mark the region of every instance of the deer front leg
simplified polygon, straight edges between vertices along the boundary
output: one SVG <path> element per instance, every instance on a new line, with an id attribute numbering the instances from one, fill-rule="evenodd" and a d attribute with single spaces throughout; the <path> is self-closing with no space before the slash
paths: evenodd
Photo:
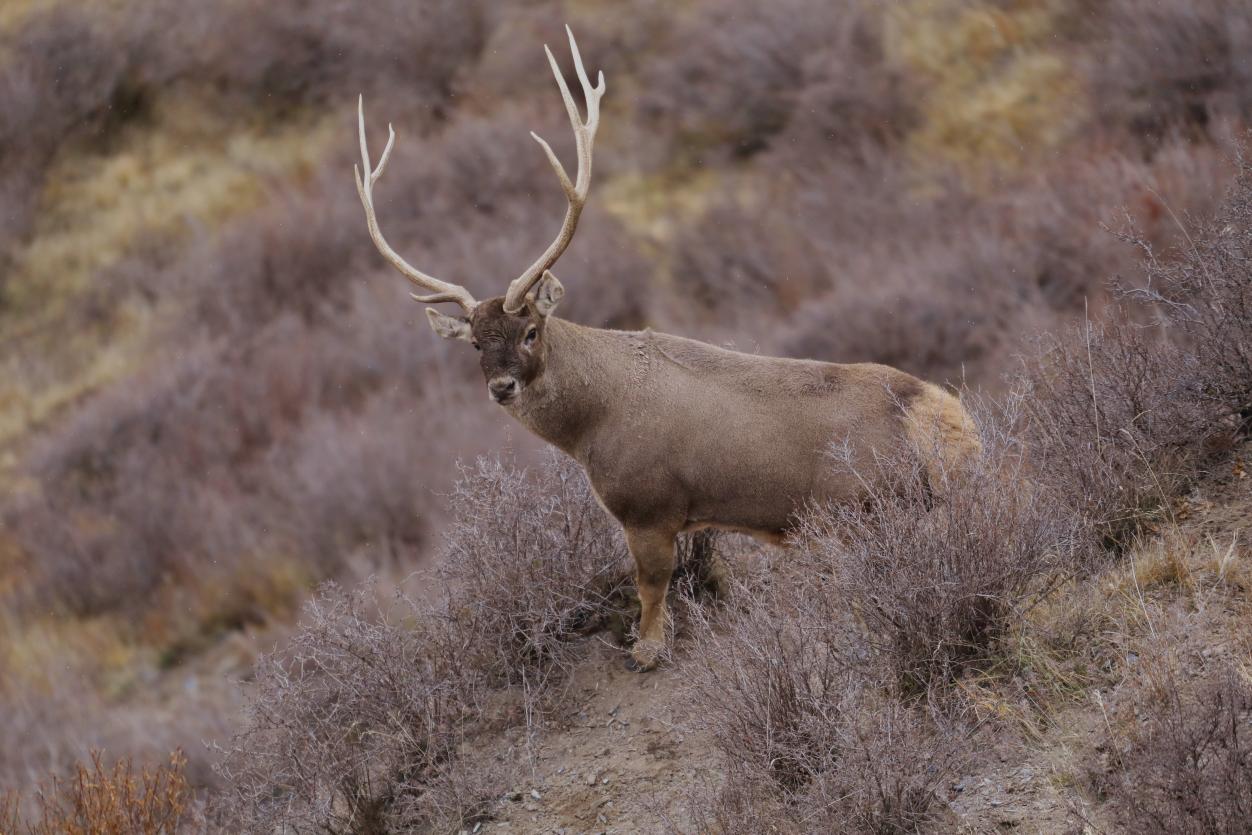
<path id="1" fill-rule="evenodd" d="M 645 671 L 653 669 L 666 646 L 666 630 L 669 618 L 666 605 L 666 593 L 674 569 L 676 532 L 667 530 L 627 529 L 626 536 L 629 549 L 636 565 L 636 579 L 641 608 L 639 637 L 632 651 L 634 669 Z"/>

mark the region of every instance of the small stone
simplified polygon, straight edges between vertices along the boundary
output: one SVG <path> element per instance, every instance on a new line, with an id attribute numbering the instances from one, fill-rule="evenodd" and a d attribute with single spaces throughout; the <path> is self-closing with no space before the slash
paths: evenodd
<path id="1" fill-rule="evenodd" d="M 530 791 L 530 795 L 535 801 L 541 800 L 541 794 L 537 790 L 533 789 Z"/>
<path id="2" fill-rule="evenodd" d="M 606 785 L 609 784 L 610 780 L 609 776 L 605 776 L 601 781 L 602 785 Z"/>
<path id="3" fill-rule="evenodd" d="M 525 810 L 530 812 L 534 812 L 538 810 L 537 805 L 532 802 L 527 802 L 524 806 Z"/>

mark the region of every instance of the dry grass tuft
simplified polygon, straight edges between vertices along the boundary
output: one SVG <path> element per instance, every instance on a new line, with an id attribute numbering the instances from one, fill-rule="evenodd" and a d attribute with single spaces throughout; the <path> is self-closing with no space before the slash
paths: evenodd
<path id="1" fill-rule="evenodd" d="M 122 759 L 107 767 L 102 752 L 92 751 L 89 764 L 78 764 L 70 778 L 54 778 L 35 793 L 34 803 L 38 811 L 24 821 L 19 814 L 20 798 L 10 795 L 0 798 L 0 831 L 14 835 L 165 835 L 201 831 L 203 822 L 198 819 L 184 770 L 186 759 L 179 750 L 172 753 L 167 764 L 136 770 L 130 759 Z"/>
<path id="2" fill-rule="evenodd" d="M 919 128 L 908 137 L 912 153 L 930 160 L 937 157 L 958 165 L 964 175 L 982 184 L 1007 171 L 1012 171 L 1065 143 L 1086 116 L 1081 99 L 1081 83 L 1062 49 L 1064 3 L 1032 2 L 1009 5 L 959 0 L 915 0 L 894 6 L 888 16 L 887 47 L 907 66 L 925 91 Z"/>

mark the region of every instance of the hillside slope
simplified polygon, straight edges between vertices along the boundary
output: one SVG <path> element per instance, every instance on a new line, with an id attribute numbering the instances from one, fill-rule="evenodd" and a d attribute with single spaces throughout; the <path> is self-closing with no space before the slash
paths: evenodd
<path id="1" fill-rule="evenodd" d="M 984 710 L 971 737 L 980 753 L 967 769 L 947 776 L 940 795 L 948 807 L 932 831 L 982 834 L 1006 830 L 1048 834 L 1125 831 L 1092 790 L 1092 775 L 1105 767 L 1109 723 L 1133 721 L 1133 698 L 1142 688 L 1142 671 L 1172 665 L 1182 681 L 1202 680 L 1207 672 L 1230 664 L 1252 675 L 1252 477 L 1252 445 L 1247 445 L 1224 472 L 1204 481 L 1181 505 L 1187 517 L 1088 582 L 1091 595 L 1074 595 L 1070 588 L 1042 604 L 1063 609 L 1063 624 L 1101 622 L 1109 630 L 1098 636 L 1098 668 L 1084 669 L 1091 646 L 1052 658 L 1063 684 L 1046 703 L 1014 702 L 1011 682 L 982 694 Z M 578 664 L 546 728 L 531 737 L 519 726 L 477 756 L 520 763 L 523 777 L 491 807 L 481 831 L 527 833 L 641 833 L 698 831 L 693 813 L 725 777 L 727 766 L 708 734 L 706 709 L 694 699 L 689 676 L 701 648 L 691 634 L 680 631 L 673 661 L 650 675 L 625 672 L 623 651 L 604 633 L 585 638 L 592 648 Z M 1031 626 L 1040 640 L 1056 625 L 1054 611 Z"/>

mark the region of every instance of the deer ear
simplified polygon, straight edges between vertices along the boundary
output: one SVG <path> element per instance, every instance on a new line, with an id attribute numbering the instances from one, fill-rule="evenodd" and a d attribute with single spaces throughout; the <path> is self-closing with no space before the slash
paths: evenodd
<path id="1" fill-rule="evenodd" d="M 469 321 L 462 317 L 453 317 L 442 314 L 432 308 L 427 308 L 426 312 L 432 328 L 440 337 L 460 339 L 468 342 L 471 338 L 471 327 Z"/>
<path id="2" fill-rule="evenodd" d="M 539 314 L 545 318 L 553 312 L 564 296 L 564 288 L 560 281 L 549 271 L 546 270 L 532 292 L 534 306 Z"/>

